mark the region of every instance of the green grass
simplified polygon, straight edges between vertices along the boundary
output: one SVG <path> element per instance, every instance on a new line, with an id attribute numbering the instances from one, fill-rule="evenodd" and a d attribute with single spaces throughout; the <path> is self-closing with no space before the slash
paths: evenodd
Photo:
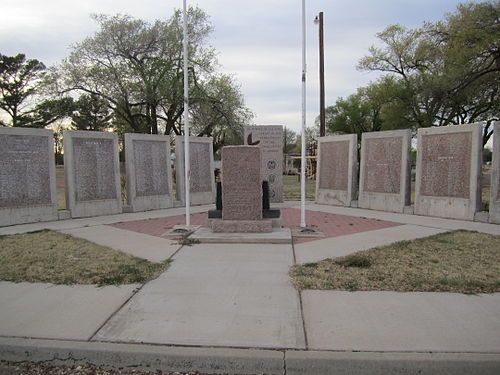
<path id="1" fill-rule="evenodd" d="M 56 193 L 58 205 L 58 209 L 61 210 L 65 210 L 67 206 L 66 207 L 65 187 L 64 168 L 65 167 L 61 165 L 57 165 L 56 168 Z"/>
<path id="2" fill-rule="evenodd" d="M 283 175 L 283 188 L 284 200 L 301 200 L 301 184 L 297 175 Z M 306 182 L 306 200 L 313 201 L 315 200 L 315 191 L 316 181 L 307 179 Z"/>
<path id="3" fill-rule="evenodd" d="M 169 266 L 170 261 L 155 263 L 106 247 L 95 244 L 89 241 L 53 231 L 44 230 L 24 234 L 8 235 L 0 236 L 0 280 L 16 282 L 39 282 L 70 285 L 79 284 L 116 285 L 120 284 L 143 283 L 156 277 Z"/>
<path id="4" fill-rule="evenodd" d="M 385 290 L 405 292 L 438 292 L 485 293 L 500 292 L 500 236 L 468 231 L 454 231 L 411 241 L 404 241 L 338 258 L 324 260 L 320 262 L 293 266 L 289 273 L 296 288 L 303 289 L 364 290 Z"/>

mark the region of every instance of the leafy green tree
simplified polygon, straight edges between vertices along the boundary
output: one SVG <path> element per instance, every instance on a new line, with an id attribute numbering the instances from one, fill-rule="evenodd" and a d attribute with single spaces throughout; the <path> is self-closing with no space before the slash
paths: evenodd
<path id="1" fill-rule="evenodd" d="M 41 62 L 35 59 L 26 60 L 25 54 L 19 54 L 15 56 L 8 56 L 0 54 L 0 109 L 10 117 L 10 122 L 5 122 L 0 119 L 0 125 L 6 126 L 42 128 L 66 116 L 71 112 L 72 104 L 72 99 L 67 97 L 46 99 L 42 100 L 43 89 L 45 85 L 46 69 L 45 65 Z"/>
<path id="2" fill-rule="evenodd" d="M 127 16 L 118 15 L 110 17 L 102 15 L 94 16 L 100 27 L 99 31 L 74 47 L 70 55 L 54 72 L 54 80 L 60 92 L 78 91 L 99 96 L 107 102 L 115 117 L 115 123 L 119 130 L 150 133 L 182 134 L 181 120 L 184 108 L 183 99 L 183 37 L 181 12 L 177 10 L 169 20 L 150 23 Z M 247 121 L 249 112 L 244 106 L 237 86 L 227 77 L 215 74 L 217 62 L 214 50 L 206 46 L 212 27 L 202 9 L 190 7 L 188 11 L 190 104 L 196 130 L 203 134 L 210 134 L 224 142 L 236 132 L 231 126 L 239 127 L 242 121 Z M 208 128 L 203 130 L 199 120 L 210 111 Z M 226 129 L 225 139 L 222 129 Z M 224 99 L 215 96 L 220 94 Z"/>
<path id="3" fill-rule="evenodd" d="M 79 130 L 103 131 L 111 126 L 110 122 L 113 116 L 113 115 L 108 107 L 107 101 L 94 94 L 85 94 L 80 96 L 78 100 L 75 102 L 74 111 L 71 117 L 73 126 Z"/>
<path id="4" fill-rule="evenodd" d="M 74 103 L 72 97 L 61 97 L 57 98 L 51 98 L 42 100 L 31 110 L 23 117 L 21 126 L 25 126 L 39 128 L 45 127 L 57 121 L 65 118 L 71 115 Z"/>
<path id="5" fill-rule="evenodd" d="M 285 154 L 289 154 L 297 151 L 296 149 L 297 143 L 296 145 L 297 139 L 297 133 L 296 133 L 292 130 L 285 127 L 284 126 L 283 133 L 283 153 Z"/>
<path id="6" fill-rule="evenodd" d="M 22 126 L 26 124 L 26 116 L 25 109 L 28 99 L 34 95 L 40 88 L 45 72 L 46 68 L 43 63 L 35 59 L 26 60 L 25 54 L 19 54 L 15 56 L 7 56 L 0 53 L 0 108 L 10 116 L 12 126 Z M 1 124 L 7 126 L 6 122 Z"/>
<path id="7" fill-rule="evenodd" d="M 406 120 L 415 127 L 438 126 L 485 121 L 483 141 L 485 144 L 491 135 L 490 123 L 497 118 L 500 105 L 500 47 L 497 39 L 500 34 L 500 3 L 496 1 L 486 1 L 479 3 L 468 3 L 459 5 L 456 12 L 448 15 L 442 21 L 424 24 L 420 29 L 408 29 L 399 25 L 391 25 L 377 35 L 383 44 L 382 48 L 370 47 L 368 55 L 361 60 L 358 67 L 363 70 L 374 70 L 383 72 L 397 79 L 403 89 L 399 109 L 407 108 Z M 387 114 L 386 119 L 392 118 Z"/>
<path id="8" fill-rule="evenodd" d="M 367 112 L 366 105 L 362 101 L 362 96 L 358 93 L 349 96 L 347 99 L 339 98 L 335 105 L 325 108 L 325 116 L 327 132 L 331 134 L 342 133 L 353 133 L 360 134 L 365 131 L 368 131 L 369 125 L 365 115 Z"/>
<path id="9" fill-rule="evenodd" d="M 249 123 L 253 116 L 252 112 L 244 106 L 244 99 L 237 85 L 231 76 L 225 75 L 211 75 L 207 80 L 195 82 L 194 89 L 190 95 L 192 104 L 190 108 L 192 113 L 191 124 L 192 133 L 198 136 L 209 136 L 213 137 L 214 143 L 214 152 L 217 152 L 222 146 L 232 144 L 243 144 L 243 126 Z"/>
<path id="10" fill-rule="evenodd" d="M 345 99 L 341 98 L 337 101 L 335 105 L 327 107 L 325 111 L 326 117 L 326 125 L 329 133 L 357 133 L 359 139 L 363 132 L 379 131 L 413 127 L 414 125 L 411 121 L 411 115 L 406 106 L 405 97 L 406 93 L 401 82 L 390 76 L 386 76 L 364 87 L 359 88 L 356 94 L 351 95 Z"/>

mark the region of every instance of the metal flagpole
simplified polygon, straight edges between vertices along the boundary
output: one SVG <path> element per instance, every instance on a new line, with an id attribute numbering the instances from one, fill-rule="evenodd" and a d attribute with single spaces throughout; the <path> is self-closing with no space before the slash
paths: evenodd
<path id="1" fill-rule="evenodd" d="M 306 146 L 305 132 L 306 126 L 306 37 L 305 14 L 305 0 L 302 0 L 302 121 L 301 144 L 301 212 L 300 227 L 306 227 L 305 214 L 305 189 L 306 185 L 305 176 L 306 160 L 305 162 Z"/>
<path id="2" fill-rule="evenodd" d="M 184 126 L 184 161 L 185 183 L 185 222 L 188 230 L 190 226 L 190 172 L 189 137 L 189 90 L 188 85 L 189 81 L 188 62 L 188 38 L 187 13 L 186 0 L 183 0 L 183 58 L 184 80 L 184 110 L 183 114 Z"/>

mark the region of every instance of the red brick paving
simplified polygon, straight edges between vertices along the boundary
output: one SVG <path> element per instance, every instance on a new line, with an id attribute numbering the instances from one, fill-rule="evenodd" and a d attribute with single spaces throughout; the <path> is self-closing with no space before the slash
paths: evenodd
<path id="1" fill-rule="evenodd" d="M 323 212 L 306 210 L 306 224 L 323 233 L 325 237 L 302 237 L 294 238 L 294 243 L 302 243 L 317 240 L 323 238 L 327 238 L 357 233 L 402 225 L 401 223 L 392 222 L 353 216 L 342 215 L 325 213 Z M 282 214 L 282 225 L 286 227 L 300 227 L 300 209 L 286 208 L 281 210 Z"/>
<path id="2" fill-rule="evenodd" d="M 124 229 L 159 237 L 171 237 L 163 235 L 174 226 L 185 224 L 185 215 L 178 215 L 180 216 L 175 216 L 153 219 L 138 220 L 138 221 L 121 222 L 109 225 L 117 228 Z M 191 215 L 190 219 L 191 225 L 199 225 L 206 226 L 207 222 L 207 213 L 197 213 Z"/>
<path id="3" fill-rule="evenodd" d="M 322 212 L 306 210 L 306 224 L 323 233 L 325 237 L 294 237 L 294 243 L 301 243 L 326 238 L 357 233 L 402 225 L 401 223 L 392 222 L 366 218 L 343 215 L 331 214 Z M 155 219 L 150 219 L 116 223 L 110 226 L 122 229 L 129 230 L 154 236 L 171 238 L 176 236 L 166 236 L 165 233 L 175 225 L 181 225 L 185 223 L 185 219 L 184 215 L 180 215 Z M 281 208 L 282 225 L 286 227 L 299 227 L 300 223 L 300 209 L 288 208 Z M 206 226 L 207 218 L 207 213 L 191 214 L 191 224 Z"/>

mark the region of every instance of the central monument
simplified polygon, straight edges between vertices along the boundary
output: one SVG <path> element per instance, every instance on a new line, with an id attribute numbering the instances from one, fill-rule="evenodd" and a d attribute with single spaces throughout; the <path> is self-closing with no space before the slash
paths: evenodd
<path id="1" fill-rule="evenodd" d="M 226 146 L 222 150 L 222 219 L 212 219 L 210 225 L 213 232 L 240 233 L 268 233 L 272 232 L 272 220 L 263 219 L 263 215 L 261 169 L 261 152 L 260 148 L 253 146 Z"/>

